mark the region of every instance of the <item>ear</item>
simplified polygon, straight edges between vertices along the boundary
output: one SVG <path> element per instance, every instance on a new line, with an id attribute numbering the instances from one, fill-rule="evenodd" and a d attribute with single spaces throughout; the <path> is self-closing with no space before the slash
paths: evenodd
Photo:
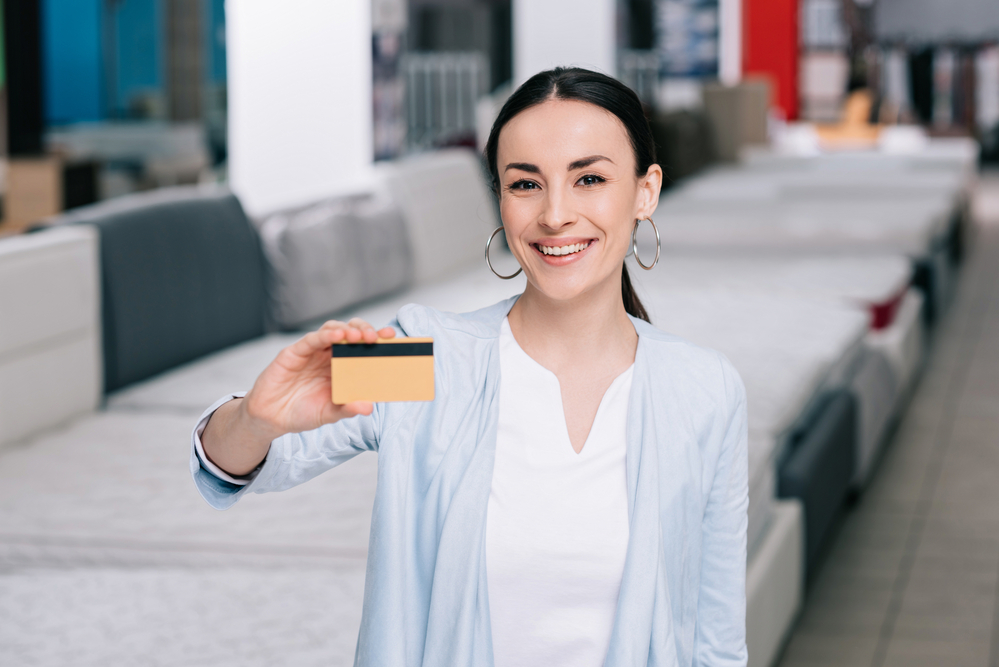
<path id="1" fill-rule="evenodd" d="M 643 177 L 639 178 L 636 217 L 640 220 L 651 218 L 657 208 L 663 179 L 663 171 L 659 164 L 652 164 Z"/>

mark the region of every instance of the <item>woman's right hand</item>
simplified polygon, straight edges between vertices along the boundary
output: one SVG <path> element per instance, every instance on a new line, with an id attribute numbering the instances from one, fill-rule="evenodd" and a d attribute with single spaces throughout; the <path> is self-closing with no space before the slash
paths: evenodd
<path id="1" fill-rule="evenodd" d="M 373 343 L 380 338 L 392 338 L 396 334 L 390 326 L 378 331 L 365 321 L 355 318 L 346 323 L 335 321 L 326 322 L 319 330 L 308 333 L 292 345 L 281 351 L 275 359 L 261 374 L 243 401 L 248 415 L 263 428 L 270 430 L 275 436 L 311 430 L 358 414 L 370 414 L 373 407 L 370 402 L 356 402 L 343 405 L 333 404 L 331 400 L 330 348 L 332 344 L 344 341 Z"/>
<path id="2" fill-rule="evenodd" d="M 266 455 L 272 440 L 284 434 L 311 430 L 358 414 L 369 415 L 374 407 L 368 402 L 355 402 L 344 405 L 333 404 L 331 399 L 330 348 L 332 344 L 344 341 L 373 343 L 379 338 L 392 338 L 396 334 L 390 326 L 377 331 L 365 321 L 356 318 L 347 322 L 329 321 L 318 330 L 307 334 L 290 346 L 282 350 L 260 375 L 244 399 L 227 402 L 213 414 L 202 436 L 202 445 L 209 459 L 231 475 L 244 475 L 256 468 Z"/>

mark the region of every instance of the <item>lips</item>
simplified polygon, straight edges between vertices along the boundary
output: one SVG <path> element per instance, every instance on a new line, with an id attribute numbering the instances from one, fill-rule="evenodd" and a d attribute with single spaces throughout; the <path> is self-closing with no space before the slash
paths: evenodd
<path id="1" fill-rule="evenodd" d="M 574 254 L 583 250 L 589 246 L 589 242 L 578 243 L 559 246 L 538 245 L 538 248 L 543 254 L 553 256 L 560 256 Z"/>
<path id="2" fill-rule="evenodd" d="M 545 263 L 555 267 L 573 263 L 587 253 L 585 252 L 598 240 L 592 239 L 577 237 L 546 239 L 530 244 Z"/>

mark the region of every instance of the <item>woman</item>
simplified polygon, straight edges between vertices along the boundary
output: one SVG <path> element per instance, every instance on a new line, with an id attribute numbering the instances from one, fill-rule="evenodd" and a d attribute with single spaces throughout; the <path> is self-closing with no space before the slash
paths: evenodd
<path id="1" fill-rule="evenodd" d="M 208 410 L 195 431 L 192 470 L 203 496 L 218 509 L 230 506 L 242 493 L 286 490 L 366 450 L 378 450 L 379 466 L 357 665 L 744 665 L 747 462 L 744 388 L 725 358 L 652 328 L 623 266 L 637 226 L 656 211 L 662 176 L 648 125 L 636 95 L 610 77 L 584 70 L 560 68 L 535 75 L 513 94 L 494 123 L 485 153 L 509 246 L 528 279 L 523 295 L 471 314 L 455 315 L 413 305 L 401 309 L 394 325 L 376 332 L 366 321 L 328 322 L 280 353 L 244 397 L 227 397 Z M 430 403 L 330 403 L 329 348 L 338 341 L 372 341 L 398 334 L 435 338 L 436 399 Z"/>

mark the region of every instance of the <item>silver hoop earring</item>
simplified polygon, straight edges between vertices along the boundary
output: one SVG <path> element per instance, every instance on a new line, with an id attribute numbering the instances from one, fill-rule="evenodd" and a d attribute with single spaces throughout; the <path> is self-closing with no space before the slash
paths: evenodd
<path id="1" fill-rule="evenodd" d="M 640 267 L 646 270 L 651 270 L 656 266 L 660 258 L 661 244 L 660 236 L 657 227 L 651 218 L 647 218 L 655 232 L 657 245 L 655 258 L 651 265 L 647 265 L 643 264 L 638 255 L 637 244 L 637 233 L 641 220 L 637 220 L 633 229 L 632 240 L 632 252 L 637 263 Z"/>
<path id="2" fill-rule="evenodd" d="M 500 226 L 492 232 L 485 246 L 485 260 L 490 270 L 500 279 L 507 280 L 514 278 L 522 272 L 522 267 L 518 269 L 518 271 L 511 275 L 505 276 L 498 273 L 491 263 L 490 256 L 490 247 L 493 240 L 499 232 L 504 231 L 504 227 Z"/>

